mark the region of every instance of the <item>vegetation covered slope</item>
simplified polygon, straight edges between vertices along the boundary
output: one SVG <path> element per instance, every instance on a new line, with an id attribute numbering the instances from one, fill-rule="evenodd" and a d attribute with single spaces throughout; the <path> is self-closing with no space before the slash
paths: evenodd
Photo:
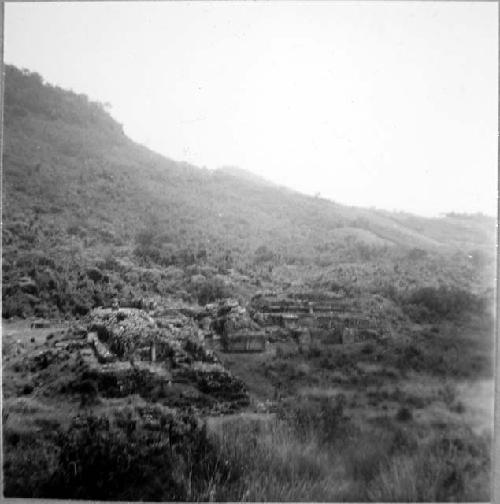
<path id="1" fill-rule="evenodd" d="M 130 141 L 102 106 L 78 95 L 44 84 L 39 75 L 6 67 L 3 176 L 3 316 L 8 318 L 36 316 L 73 318 L 116 297 L 122 302 L 158 295 L 169 310 L 183 301 L 204 303 L 225 295 L 246 298 L 259 289 L 345 291 L 347 300 L 389 334 L 385 340 L 337 346 L 320 340 L 305 351 L 290 340 L 273 343 L 264 354 L 221 354 L 221 363 L 248 386 L 255 409 L 240 417 L 201 419 L 190 411 L 195 402 L 191 393 L 177 399 L 179 382 L 169 389 L 144 387 L 123 398 L 109 397 L 102 385 L 84 377 L 82 362 L 64 348 L 68 323 L 51 323 L 51 328 L 29 328 L 30 320 L 4 320 L 2 348 L 4 376 L 3 399 L 4 493 L 10 497 L 142 500 L 235 501 L 489 501 L 491 433 L 482 431 L 487 419 L 468 398 L 490 384 L 493 373 L 493 318 L 483 303 L 492 300 L 494 220 L 483 216 L 450 215 L 437 219 L 344 206 L 277 187 L 231 167 L 213 172 L 163 158 Z M 79 321 L 71 328 L 87 342 L 86 330 Z"/>
<path id="2" fill-rule="evenodd" d="M 5 72 L 3 179 L 3 316 L 79 314 L 114 297 L 122 298 L 146 294 L 180 294 L 189 301 L 207 301 L 228 289 L 243 297 L 262 286 L 298 281 L 319 281 L 382 289 L 386 278 L 397 278 L 403 290 L 422 285 L 451 284 L 481 292 L 487 287 L 480 274 L 493 264 L 494 219 L 482 216 L 450 215 L 439 220 L 343 206 L 324 199 L 310 197 L 263 182 L 236 169 L 207 170 L 165 158 L 131 141 L 102 105 L 82 96 L 45 83 L 39 75 L 7 65 Z M 245 283 L 226 277 L 230 269 L 245 277 Z"/>

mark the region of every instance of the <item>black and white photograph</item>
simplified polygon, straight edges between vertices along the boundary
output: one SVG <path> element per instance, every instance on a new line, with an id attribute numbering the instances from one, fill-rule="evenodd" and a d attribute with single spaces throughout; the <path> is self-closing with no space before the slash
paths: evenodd
<path id="1" fill-rule="evenodd" d="M 207 1 L 131 1 L 2 2 L 1 151 L 2 284 L 1 409 L 2 496 L 7 499 L 154 502 L 488 502 L 494 501 L 497 274 L 499 74 L 499 2 L 463 1 Z"/>

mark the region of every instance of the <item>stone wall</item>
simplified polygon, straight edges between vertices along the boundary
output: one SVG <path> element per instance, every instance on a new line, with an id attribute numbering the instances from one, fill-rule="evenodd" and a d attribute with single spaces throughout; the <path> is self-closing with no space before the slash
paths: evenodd
<path id="1" fill-rule="evenodd" d="M 264 333 L 260 332 L 256 333 L 240 333 L 232 334 L 221 341 L 225 352 L 264 352 L 266 348 L 266 337 Z"/>

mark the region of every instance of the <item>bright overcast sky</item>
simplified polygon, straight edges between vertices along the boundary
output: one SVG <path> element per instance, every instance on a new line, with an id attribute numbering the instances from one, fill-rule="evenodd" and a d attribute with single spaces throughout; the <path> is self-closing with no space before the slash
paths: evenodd
<path id="1" fill-rule="evenodd" d="M 123 124 L 128 136 L 167 156 L 210 168 L 228 165 L 241 167 L 281 184 L 311 194 L 318 193 L 341 203 L 409 211 L 430 216 L 447 211 L 496 213 L 497 183 L 498 63 L 498 3 L 438 2 L 233 2 L 9 3 L 5 5 L 5 61 L 38 72 L 49 82 L 87 94 L 90 98 L 111 104 L 112 115 Z"/>

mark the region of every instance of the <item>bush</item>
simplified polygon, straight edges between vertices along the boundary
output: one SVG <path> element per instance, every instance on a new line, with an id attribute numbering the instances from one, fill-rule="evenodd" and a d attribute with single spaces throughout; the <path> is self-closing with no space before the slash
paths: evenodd
<path id="1" fill-rule="evenodd" d="M 89 379 L 84 379 L 79 383 L 74 386 L 75 390 L 81 394 L 81 407 L 92 405 L 96 403 L 98 396 L 98 384 L 95 380 Z"/>
<path id="2" fill-rule="evenodd" d="M 219 279 L 214 278 L 212 279 L 208 279 L 193 286 L 191 291 L 196 297 L 200 305 L 204 305 L 224 298 L 231 297 L 233 291 Z"/>
<path id="3" fill-rule="evenodd" d="M 428 257 L 428 252 L 422 249 L 418 248 L 413 248 L 408 252 L 407 256 L 409 260 L 414 261 L 418 261 L 424 259 Z"/>
<path id="4" fill-rule="evenodd" d="M 75 421 L 69 430 L 59 437 L 58 444 L 60 451 L 57 468 L 43 489 L 43 496 L 48 498 L 118 500 L 180 501 L 207 500 L 211 481 L 225 481 L 230 473 L 219 461 L 215 450 L 207 435 L 205 428 L 199 426 L 193 416 L 176 417 L 158 410 L 145 411 L 144 418 L 131 411 L 116 420 L 114 425 L 108 418 L 92 416 Z"/>
<path id="5" fill-rule="evenodd" d="M 28 395 L 32 393 L 34 389 L 34 386 L 31 384 L 26 384 L 23 386 L 22 393 L 24 395 Z"/>
<path id="6" fill-rule="evenodd" d="M 430 322 L 442 319 L 449 319 L 458 317 L 463 313 L 468 313 L 480 311 L 484 308 L 482 300 L 471 293 L 460 289 L 443 287 L 436 288 L 432 287 L 425 287 L 413 291 L 407 298 L 404 306 L 407 313 L 411 318 L 418 322 Z"/>
<path id="7" fill-rule="evenodd" d="M 4 318 L 21 317 L 26 317 L 31 316 L 34 312 L 33 306 L 40 300 L 31 295 L 21 292 L 17 292 L 11 295 L 3 297 L 2 308 L 2 315 Z"/>
<path id="8" fill-rule="evenodd" d="M 370 355 L 374 354 L 376 349 L 375 345 L 371 342 L 367 342 L 363 347 L 362 346 L 361 353 L 365 355 Z"/>
<path id="9" fill-rule="evenodd" d="M 413 416 L 411 410 L 407 407 L 400 407 L 396 415 L 396 419 L 401 422 L 406 422 L 412 420 Z"/>
<path id="10" fill-rule="evenodd" d="M 255 264 L 259 264 L 273 261 L 275 257 L 275 253 L 268 247 L 265 245 L 261 245 L 255 250 L 254 255 L 255 255 L 254 262 Z"/>
<path id="11" fill-rule="evenodd" d="M 488 502 L 490 498 L 490 457 L 487 439 L 480 438 L 469 431 L 451 436 L 446 432 L 441 435 L 435 434 L 414 452 L 410 453 L 403 452 L 387 460 L 368 488 L 367 497 L 370 501 L 385 502 Z"/>
<path id="12" fill-rule="evenodd" d="M 4 422 L 3 455 L 4 497 L 21 497 L 28 498 L 44 496 L 44 489 L 48 478 L 57 465 L 57 452 L 54 448 L 54 443 L 39 434 L 21 433 L 5 428 L 5 420 Z"/>

